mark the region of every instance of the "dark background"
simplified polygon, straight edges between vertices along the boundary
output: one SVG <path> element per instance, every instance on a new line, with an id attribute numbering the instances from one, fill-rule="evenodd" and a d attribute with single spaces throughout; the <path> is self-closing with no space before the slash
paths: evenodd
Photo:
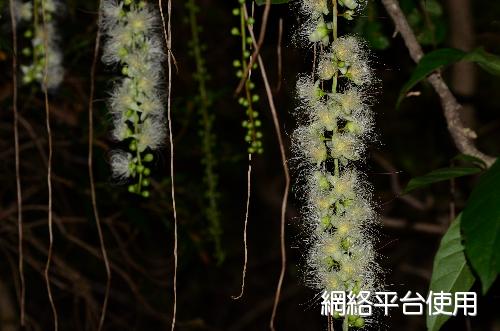
<path id="1" fill-rule="evenodd" d="M 215 261 L 204 210 L 199 119 L 195 102 L 197 90 L 192 74 L 195 65 L 188 55 L 189 26 L 184 23 L 187 13 L 181 1 L 173 1 L 173 48 L 179 70 L 173 81 L 173 128 L 176 150 L 176 190 L 179 225 L 178 330 L 266 330 L 268 326 L 280 266 L 279 231 L 281 197 L 284 185 L 278 146 L 260 77 L 253 75 L 259 92 L 264 135 L 264 155 L 254 157 L 248 238 L 249 260 L 245 296 L 237 302 L 230 298 L 239 292 L 243 257 L 242 235 L 246 198 L 247 153 L 241 122 L 246 115 L 232 94 L 238 82 L 231 63 L 238 55 L 238 39 L 228 33 L 238 19 L 230 14 L 237 1 L 198 1 L 207 68 L 212 77 L 209 87 L 214 103 L 209 111 L 214 112 L 223 246 L 227 259 L 220 265 Z M 355 31 L 366 37 L 373 47 L 373 64 L 381 84 L 375 95 L 378 140 L 370 149 L 366 170 L 374 187 L 382 222 L 377 246 L 388 289 L 404 294 L 409 290 L 427 294 L 435 251 L 450 222 L 451 202 L 458 214 L 478 177 L 471 177 L 443 183 L 397 199 L 397 195 L 410 178 L 447 165 L 458 152 L 451 141 L 437 96 L 426 83 L 415 87 L 422 95 L 405 100 L 399 110 L 394 109 L 398 93 L 415 67 L 398 35 L 393 39 L 394 25 L 379 3 L 375 1 L 369 3 L 365 14 L 351 23 L 342 22 L 341 33 Z M 87 173 L 88 105 L 90 68 L 95 35 L 96 1 L 68 0 L 66 14 L 58 21 L 64 52 L 65 79 L 58 92 L 50 96 L 54 154 L 53 166 L 55 241 L 51 274 L 61 330 L 96 330 L 106 279 L 93 215 Z M 173 241 L 172 203 L 170 197 L 169 150 L 163 147 L 153 169 L 154 186 L 149 199 L 137 199 L 110 178 L 108 159 L 110 149 L 117 145 L 109 139 L 110 119 L 104 103 L 114 72 L 99 63 L 97 70 L 95 114 L 95 176 L 99 211 L 102 219 L 106 244 L 113 268 L 113 278 L 105 330 L 159 330 L 169 328 L 172 309 Z M 47 149 L 43 95 L 35 86 L 20 88 L 20 142 L 25 231 L 25 263 L 28 330 L 51 330 L 53 323 L 43 275 L 48 248 L 46 167 Z M 0 1 L 1 23 L 0 52 L 0 291 L 0 330 L 17 330 L 18 314 L 17 222 L 12 121 L 11 40 L 6 1 Z M 480 45 L 493 53 L 500 54 L 500 2 L 481 0 L 415 1 L 400 1 L 426 51 L 447 46 L 468 50 Z M 278 19 L 284 18 L 282 88 L 274 94 L 288 150 L 294 126 L 294 88 L 297 74 L 311 71 L 312 51 L 293 41 L 299 24 L 293 6 L 273 5 L 263 53 L 272 86 L 277 86 L 277 61 Z M 300 204 L 292 193 L 287 213 L 287 270 L 276 322 L 278 330 L 326 330 L 315 292 L 306 288 L 302 280 L 303 236 L 301 232 Z M 464 122 L 478 133 L 477 147 L 491 155 L 499 155 L 500 118 L 498 96 L 500 81 L 472 64 L 446 69 L 444 77 L 465 107 Z M 500 330 L 498 282 L 486 297 L 480 297 L 478 317 L 467 319 L 457 317 L 448 322 L 442 330 Z M 396 309 L 391 316 L 372 325 L 375 330 L 425 330 L 425 317 L 405 317 Z M 473 28 L 467 31 L 462 15 Z"/>

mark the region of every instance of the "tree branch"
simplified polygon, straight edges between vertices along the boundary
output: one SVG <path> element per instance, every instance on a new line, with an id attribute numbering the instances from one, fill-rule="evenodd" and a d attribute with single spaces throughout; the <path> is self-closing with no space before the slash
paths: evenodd
<path id="1" fill-rule="evenodd" d="M 477 149 L 473 141 L 476 135 L 470 128 L 465 128 L 460 117 L 460 112 L 462 109 L 462 105 L 458 103 L 456 99 L 442 78 L 440 73 L 436 71 L 427 78 L 440 98 L 449 131 L 458 150 L 461 152 L 482 159 L 489 167 L 494 163 L 495 158 L 485 154 Z M 400 32 L 405 44 L 409 51 L 411 57 L 417 64 L 424 55 L 421 47 L 416 38 L 414 33 L 396 0 L 382 0 L 383 5 L 393 20 L 397 30 Z"/>

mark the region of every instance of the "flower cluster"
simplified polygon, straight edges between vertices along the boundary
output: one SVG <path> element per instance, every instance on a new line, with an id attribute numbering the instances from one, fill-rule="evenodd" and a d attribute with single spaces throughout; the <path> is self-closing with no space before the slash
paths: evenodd
<path id="1" fill-rule="evenodd" d="M 254 107 L 260 99 L 259 95 L 254 93 L 255 85 L 251 78 L 251 74 L 249 74 L 245 82 L 243 92 L 243 96 L 239 97 L 238 102 L 245 110 L 246 118 L 241 124 L 246 130 L 245 140 L 248 144 L 248 153 L 253 154 L 253 153 L 262 154 L 263 150 L 262 138 L 263 136 L 261 129 L 262 122 L 259 118 L 259 113 Z M 240 6 L 233 9 L 233 15 L 239 17 L 239 27 L 234 27 L 230 30 L 232 35 L 240 37 L 241 45 L 241 59 L 237 59 L 233 61 L 233 66 L 236 70 L 236 77 L 241 79 L 248 69 L 250 63 L 252 47 L 252 38 L 247 33 L 247 24 L 253 25 L 254 20 L 251 16 L 246 20 L 244 13 L 244 6 L 246 6 L 246 0 L 238 0 Z M 255 70 L 258 64 L 254 63 L 251 69 Z"/>
<path id="2" fill-rule="evenodd" d="M 146 189 L 150 185 L 149 176 L 151 171 L 148 165 L 155 158 L 151 152 L 160 147 L 164 140 L 166 133 L 161 94 L 159 89 L 161 82 L 161 68 L 164 55 L 161 38 L 157 32 L 158 24 L 158 19 L 152 7 L 143 1 L 126 0 L 122 1 L 110 0 L 105 0 L 103 4 L 103 13 L 102 28 L 107 39 L 104 47 L 103 62 L 109 65 L 119 66 L 122 76 L 115 84 L 109 103 L 110 111 L 113 117 L 114 128 L 112 133 L 113 139 L 128 144 L 128 151 L 118 150 L 113 152 L 111 156 L 112 171 L 115 178 L 125 180 L 132 179 L 134 183 L 128 186 L 129 192 L 148 197 L 150 192 Z"/>
<path id="3" fill-rule="evenodd" d="M 371 190 L 359 168 L 363 160 L 367 143 L 373 135 L 373 116 L 369 106 L 369 89 L 375 80 L 369 64 L 365 43 L 355 36 L 349 35 L 337 38 L 337 17 L 352 18 L 359 6 L 355 0 L 334 0 L 333 4 L 325 0 L 302 0 L 302 9 L 309 19 L 304 26 L 310 42 L 322 44 L 313 75 L 300 77 L 297 83 L 297 94 L 300 102 L 296 111 L 304 124 L 296 129 L 293 136 L 294 149 L 306 178 L 304 186 L 305 208 L 310 247 L 307 257 L 308 280 L 313 287 L 321 291 L 351 291 L 355 293 L 379 289 L 379 269 L 375 260 L 373 230 L 376 218 L 371 199 Z M 344 327 L 362 328 L 366 321 L 360 316 L 350 316 L 344 319 Z M 339 15 L 339 9 L 345 12 Z"/>
<path id="4" fill-rule="evenodd" d="M 25 2 L 20 0 L 16 0 L 15 7 L 17 20 L 27 25 L 23 35 L 26 40 L 30 42 L 30 47 L 22 47 L 22 53 L 26 58 L 30 60 L 30 64 L 21 65 L 21 70 L 23 74 L 22 81 L 25 85 L 35 82 L 42 84 L 42 88 L 54 89 L 58 87 L 63 80 L 64 70 L 62 66 L 62 54 L 58 46 L 58 39 L 54 20 L 54 16 L 62 11 L 62 6 L 58 1 L 52 0 L 36 0 Z M 46 86 L 44 86 L 45 71 L 47 68 L 47 77 Z"/>

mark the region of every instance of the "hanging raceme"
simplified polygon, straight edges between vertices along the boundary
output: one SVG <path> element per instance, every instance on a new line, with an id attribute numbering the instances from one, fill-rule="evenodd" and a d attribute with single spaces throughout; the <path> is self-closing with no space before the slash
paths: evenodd
<path id="1" fill-rule="evenodd" d="M 163 144 L 166 132 L 160 88 L 162 75 L 160 68 L 165 57 L 159 30 L 159 22 L 156 12 L 152 6 L 144 1 L 128 0 L 121 1 L 105 0 L 103 4 L 103 19 L 101 27 L 106 38 L 102 60 L 105 64 L 118 66 L 121 70 L 121 76 L 115 84 L 109 102 L 109 108 L 113 118 L 114 127 L 112 135 L 115 140 L 128 145 L 128 151 L 119 149 L 112 152 L 111 157 L 111 164 L 113 176 L 118 179 L 132 182 L 128 187 L 129 192 L 146 197 L 150 195 L 148 188 L 150 184 L 149 177 L 151 173 L 150 165 L 154 158 L 153 152 Z"/>
<path id="2" fill-rule="evenodd" d="M 188 22 L 191 30 L 191 40 L 189 41 L 190 53 L 194 60 L 196 68 L 192 78 L 197 82 L 198 88 L 198 95 L 196 99 L 196 104 L 200 118 L 200 128 L 199 132 L 201 140 L 203 155 L 202 164 L 204 167 L 204 182 L 206 189 L 205 196 L 206 206 L 205 210 L 206 216 L 209 222 L 209 233 L 214 244 L 215 248 L 215 257 L 220 264 L 224 259 L 224 252 L 221 245 L 221 238 L 222 230 L 220 222 L 220 213 L 218 205 L 219 193 L 217 190 L 218 182 L 218 176 L 216 172 L 217 160 L 214 151 L 216 142 L 216 138 L 213 128 L 215 117 L 214 111 L 210 112 L 213 103 L 213 99 L 207 87 L 207 82 L 211 79 L 207 70 L 205 58 L 203 52 L 207 46 L 201 42 L 200 32 L 203 30 L 199 24 L 197 15 L 200 10 L 195 0 L 187 0 L 186 7 L 189 13 L 189 18 Z"/>
<path id="3" fill-rule="evenodd" d="M 36 82 L 44 88 L 44 77 L 45 61 L 47 60 L 48 75 L 46 85 L 49 90 L 57 88 L 63 80 L 64 72 L 62 65 L 62 54 L 58 45 L 59 39 L 57 33 L 55 22 L 55 16 L 64 10 L 63 6 L 59 1 L 53 0 L 38 0 L 28 1 L 16 0 L 15 4 L 16 18 L 24 29 L 23 37 L 25 41 L 30 43 L 30 46 L 26 46 L 22 48 L 22 53 L 25 59 L 25 63 L 20 66 L 23 75 L 22 80 L 23 84 L 30 84 Z M 45 13 L 45 26 L 43 23 L 43 17 Z"/>
<path id="4" fill-rule="evenodd" d="M 263 135 L 260 128 L 262 124 L 259 118 L 259 113 L 255 108 L 256 103 L 260 100 L 259 95 L 253 92 L 255 88 L 255 84 L 251 79 L 251 74 L 249 74 L 243 87 L 243 96 L 239 97 L 238 102 L 245 110 L 247 118 L 242 122 L 242 126 L 248 131 L 245 136 L 245 140 L 248 144 L 248 153 L 251 154 L 263 154 L 263 148 L 262 139 Z M 246 0 L 238 0 L 239 6 L 233 9 L 233 15 L 240 19 L 239 26 L 231 28 L 231 34 L 240 37 L 241 47 L 241 58 L 233 60 L 233 66 L 236 70 L 236 77 L 241 79 L 247 70 L 251 60 L 252 52 L 252 39 L 247 33 L 247 24 L 253 25 L 254 21 L 253 17 L 246 19 L 244 15 L 243 6 L 247 6 Z M 256 69 L 258 64 L 254 63 L 251 69 Z"/>
<path id="5" fill-rule="evenodd" d="M 305 193 L 305 219 L 307 223 L 309 250 L 307 257 L 307 280 L 312 287 L 323 292 L 344 291 L 358 294 L 362 291 L 373 291 L 381 287 L 379 268 L 375 260 L 374 239 L 374 226 L 376 222 L 376 214 L 373 209 L 371 188 L 361 170 L 367 142 L 373 137 L 373 115 L 370 109 L 370 88 L 376 80 L 370 67 L 366 45 L 359 37 L 352 35 L 337 37 L 339 16 L 351 21 L 362 5 L 361 1 L 349 0 L 302 0 L 302 12 L 307 18 L 299 33 L 314 45 L 319 44 L 320 53 L 315 60 L 315 72 L 298 78 L 297 91 L 299 102 L 296 113 L 303 124 L 294 131 L 293 139 L 294 151 L 306 178 L 299 191 Z M 361 316 L 341 316 L 333 314 L 336 319 L 343 319 L 343 329 L 363 327 L 367 321 Z"/>

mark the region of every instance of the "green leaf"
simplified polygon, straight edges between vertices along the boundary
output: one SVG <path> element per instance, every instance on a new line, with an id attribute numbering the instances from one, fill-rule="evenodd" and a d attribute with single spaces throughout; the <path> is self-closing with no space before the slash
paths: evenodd
<path id="1" fill-rule="evenodd" d="M 459 61 L 464 57 L 466 53 L 458 49 L 446 48 L 442 48 L 428 53 L 422 57 L 409 80 L 403 87 L 399 95 L 397 102 L 397 107 L 398 107 L 409 91 L 418 83 L 436 70 L 442 67 L 453 63 Z"/>
<path id="2" fill-rule="evenodd" d="M 428 186 L 431 184 L 455 178 L 480 173 L 481 169 L 477 167 L 453 167 L 451 168 L 447 168 L 437 169 L 423 176 L 412 178 L 409 182 L 405 189 L 403 190 L 402 194 L 406 194 L 416 189 Z"/>
<path id="3" fill-rule="evenodd" d="M 465 55 L 464 60 L 474 62 L 478 64 L 482 68 L 491 74 L 496 75 L 500 75 L 500 56 L 495 55 L 487 52 L 482 48 L 478 48 Z"/>
<path id="4" fill-rule="evenodd" d="M 463 211 L 462 222 L 462 229 L 465 241 L 465 251 L 471 265 L 481 280 L 483 293 L 487 292 L 497 277 L 500 270 L 500 160 L 497 160 L 490 169 L 481 176 L 478 183 L 471 194 Z"/>
<path id="5" fill-rule="evenodd" d="M 271 4 L 284 4 L 289 2 L 291 0 L 271 0 Z M 264 5 L 266 4 L 266 0 L 256 0 L 257 5 Z"/>
<path id="6" fill-rule="evenodd" d="M 486 163 L 482 160 L 474 156 L 469 155 L 465 154 L 459 154 L 452 158 L 453 161 L 458 161 L 466 163 L 471 164 L 485 170 L 488 168 Z"/>
<path id="7" fill-rule="evenodd" d="M 422 57 L 407 83 L 403 87 L 401 90 L 398 98 L 396 107 L 398 108 L 400 104 L 410 90 L 418 83 L 424 79 L 433 72 L 443 67 L 462 60 L 466 61 L 475 62 L 485 70 L 494 75 L 500 75 L 500 56 L 495 55 L 487 52 L 482 48 L 478 48 L 468 53 L 457 49 L 449 48 L 442 48 L 428 53 Z"/>
<path id="8" fill-rule="evenodd" d="M 467 263 L 464 252 L 464 248 L 461 242 L 461 238 L 460 227 L 462 214 L 460 214 L 454 222 L 450 226 L 446 233 L 441 240 L 439 248 L 434 259 L 433 271 L 430 286 L 430 291 L 437 292 L 443 291 L 447 293 L 462 292 L 469 291 L 474 283 L 476 279 Z M 451 317 L 446 315 L 435 315 L 433 316 L 427 315 L 427 329 L 430 331 L 437 331 Z"/>

